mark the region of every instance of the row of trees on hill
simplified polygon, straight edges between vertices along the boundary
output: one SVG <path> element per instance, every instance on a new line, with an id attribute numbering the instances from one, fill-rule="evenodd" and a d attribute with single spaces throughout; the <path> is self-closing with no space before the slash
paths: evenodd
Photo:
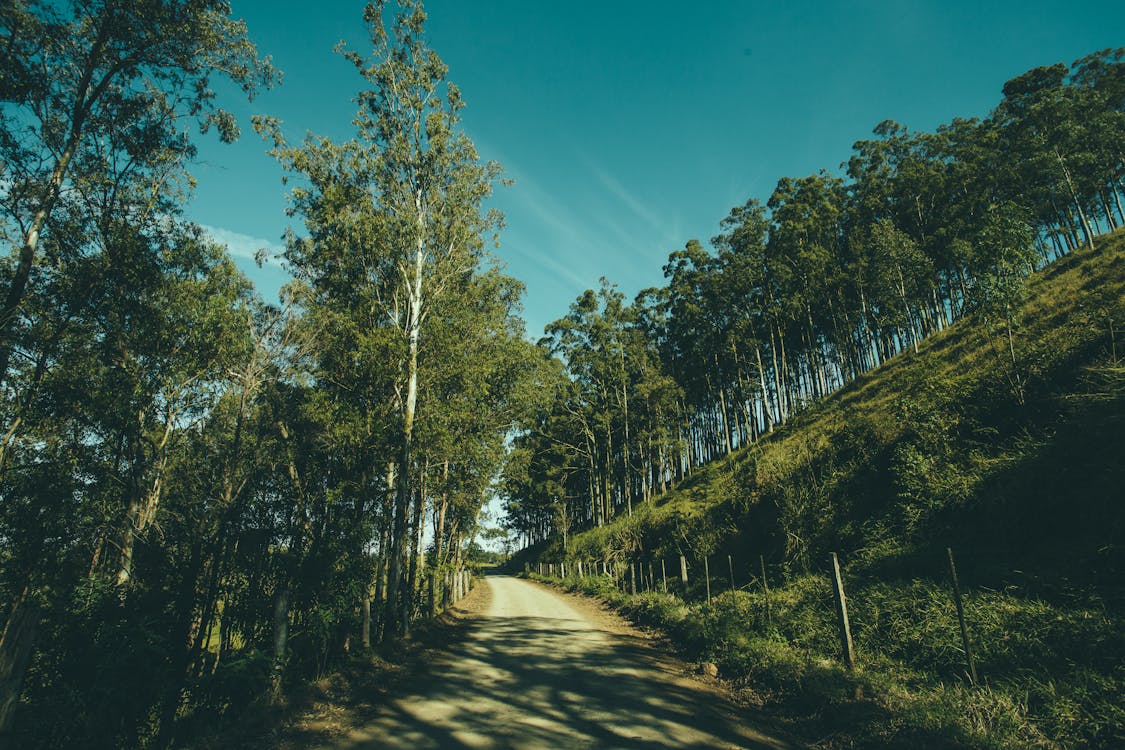
<path id="1" fill-rule="evenodd" d="M 291 177 L 293 213 L 305 226 L 287 238 L 285 260 L 295 277 L 280 306 L 263 303 L 223 249 L 180 215 L 192 183 L 193 129 L 234 140 L 238 124 L 216 102 L 211 79 L 226 78 L 248 95 L 277 82 L 276 72 L 219 0 L 88 0 L 48 3 L 20 0 L 0 8 L 0 223 L 11 252 L 0 264 L 0 735 L 23 747 L 81 744 L 85 748 L 172 744 L 178 727 L 238 708 L 270 684 L 279 693 L 290 681 L 321 673 L 347 649 L 403 635 L 417 616 L 431 610 L 476 532 L 482 503 L 500 467 L 509 426 L 524 411 L 541 363 L 517 316 L 522 287 L 492 263 L 486 246 L 500 219 L 481 209 L 500 171 L 483 162 L 457 126 L 462 102 L 440 59 L 425 44 L 421 4 L 373 2 L 363 12 L 374 46 L 370 57 L 344 50 L 365 82 L 353 138 L 341 143 L 313 136 L 294 146 L 285 141 L 280 123 L 263 117 L 255 123 Z"/>
<path id="2" fill-rule="evenodd" d="M 505 478 L 509 523 L 530 543 L 578 526 L 599 525 L 709 462 L 751 442 L 855 378 L 971 312 L 991 321 L 1014 360 L 1018 323 L 1012 316 L 1023 278 L 1034 269 L 1081 247 L 1094 247 L 1096 235 L 1125 223 L 1125 61 L 1121 49 L 1096 52 L 1067 67 L 1061 64 L 1034 69 L 1004 84 L 1002 101 L 986 119 L 957 119 L 932 133 L 912 131 L 890 120 L 876 126 L 873 139 L 858 141 L 841 177 L 823 171 L 805 178 L 782 178 L 764 205 L 754 198 L 731 210 L 708 248 L 695 240 L 670 255 L 664 269 L 667 285 L 642 291 L 630 305 L 609 281 L 577 298 L 565 317 L 550 325 L 540 345 L 557 358 L 555 397 L 526 425 Z"/>

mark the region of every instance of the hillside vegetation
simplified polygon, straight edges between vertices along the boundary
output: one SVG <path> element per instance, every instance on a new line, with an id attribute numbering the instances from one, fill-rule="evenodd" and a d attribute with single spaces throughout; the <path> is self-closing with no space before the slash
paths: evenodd
<path id="1" fill-rule="evenodd" d="M 791 716 L 819 721 L 823 746 L 933 744 L 948 746 L 1118 746 L 1125 741 L 1125 712 L 1119 698 L 1125 688 L 1125 588 L 1121 584 L 1125 515 L 1120 500 L 1125 470 L 1125 397 L 1121 320 L 1125 317 L 1125 234 L 1119 231 L 1031 276 L 1012 332 L 979 317 L 965 319 L 864 376 L 757 442 L 709 465 L 667 492 L 604 525 L 534 546 L 522 560 L 568 562 L 607 563 L 618 577 L 570 578 L 574 587 L 601 594 L 641 619 L 665 627 L 682 646 Z M 829 553 L 840 553 L 858 667 L 853 675 L 840 666 Z M 980 684 L 970 685 L 949 583 L 948 546 L 956 556 Z M 705 602 L 703 558 L 709 557 L 713 598 Z M 681 553 L 691 567 L 686 591 L 678 583 Z M 626 595 L 634 563 L 642 593 Z M 663 594 L 662 561 L 673 592 Z M 763 562 L 770 590 L 761 587 Z M 730 569 L 739 591 L 731 596 Z"/>

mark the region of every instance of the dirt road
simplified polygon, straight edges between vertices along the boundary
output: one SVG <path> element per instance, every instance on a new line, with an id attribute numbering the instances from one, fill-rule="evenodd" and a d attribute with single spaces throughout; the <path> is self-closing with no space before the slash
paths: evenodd
<path id="1" fill-rule="evenodd" d="M 374 750 L 378 748 L 733 748 L 786 748 L 792 746 L 745 727 L 742 712 L 712 687 L 685 676 L 683 666 L 659 654 L 649 641 L 583 603 L 531 582 L 493 575 L 477 585 L 488 587 L 473 597 L 477 611 L 460 641 L 441 650 L 428 674 L 407 682 L 369 721 L 332 747 L 341 750 Z"/>

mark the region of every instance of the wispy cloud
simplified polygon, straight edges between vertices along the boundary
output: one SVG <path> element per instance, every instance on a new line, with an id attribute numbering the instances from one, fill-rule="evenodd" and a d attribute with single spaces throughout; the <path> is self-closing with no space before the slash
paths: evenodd
<path id="1" fill-rule="evenodd" d="M 524 243 L 508 241 L 503 246 L 553 275 L 562 278 L 583 289 L 592 285 L 592 281 L 575 270 L 574 264 L 568 265 L 559 258 L 560 251 L 580 252 L 585 250 L 589 240 L 578 228 L 580 224 L 562 202 L 536 185 L 534 181 L 511 170 L 516 182 L 506 197 L 519 211 L 533 218 L 540 224 L 548 229 L 550 237 L 542 237 L 543 247 L 523 247 Z"/>
<path id="2" fill-rule="evenodd" d="M 661 234 L 668 234 L 664 229 L 664 219 L 656 213 L 618 180 L 601 166 L 586 156 L 585 160 L 589 168 L 602 186 L 619 200 L 640 219 Z"/>
<path id="3" fill-rule="evenodd" d="M 265 239 L 256 237 L 220 227 L 216 227 L 200 223 L 201 228 L 216 241 L 225 245 L 233 257 L 245 259 L 255 260 L 259 250 L 266 249 L 267 257 L 271 258 L 280 254 L 281 250 L 278 244 Z"/>

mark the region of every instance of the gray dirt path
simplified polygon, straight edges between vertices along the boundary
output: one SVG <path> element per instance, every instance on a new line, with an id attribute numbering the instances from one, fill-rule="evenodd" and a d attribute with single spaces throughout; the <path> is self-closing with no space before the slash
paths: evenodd
<path id="1" fill-rule="evenodd" d="M 378 748 L 536 748 L 789 748 L 794 746 L 750 728 L 743 711 L 712 686 L 687 676 L 683 665 L 661 654 L 645 637 L 577 599 L 523 580 L 502 576 L 488 576 L 467 605 L 471 621 L 460 638 L 438 650 L 426 674 L 397 686 L 394 698 L 376 710 L 368 720 L 329 747 L 339 750 L 374 750 Z"/>

